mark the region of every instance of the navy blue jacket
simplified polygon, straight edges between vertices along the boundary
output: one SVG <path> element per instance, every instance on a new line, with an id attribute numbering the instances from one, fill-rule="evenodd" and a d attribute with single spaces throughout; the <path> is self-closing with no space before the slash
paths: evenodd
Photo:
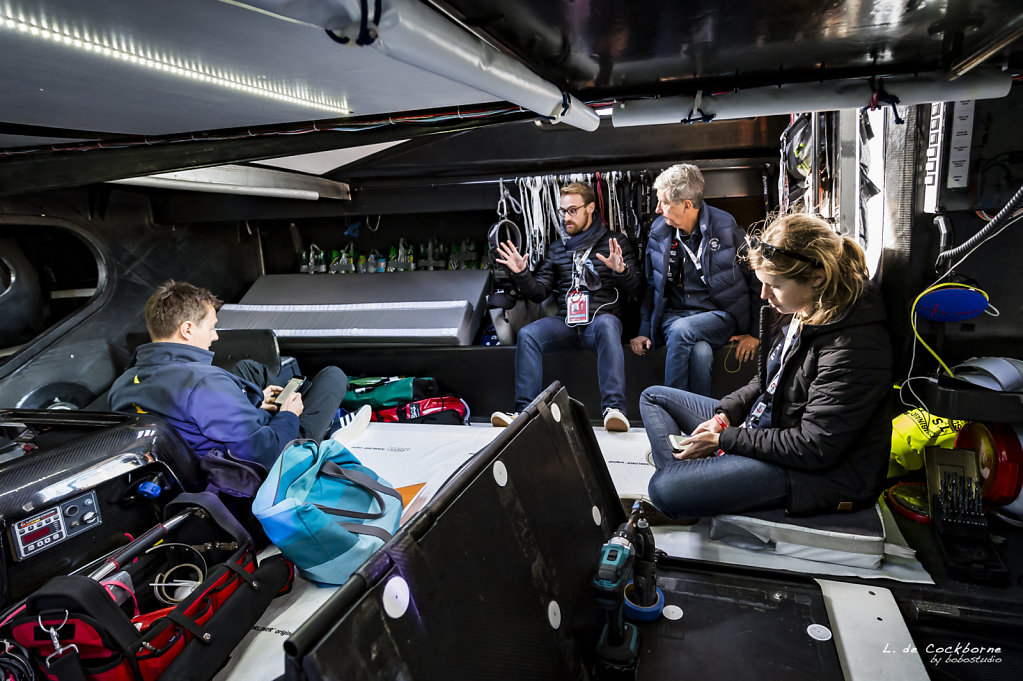
<path id="1" fill-rule="evenodd" d="M 700 258 L 712 302 L 716 308 L 729 314 L 735 322 L 735 332 L 756 336 L 761 302 L 759 295 L 760 285 L 751 269 L 737 260 L 737 252 L 745 249 L 745 232 L 727 212 L 712 207 L 704 203 L 698 217 L 698 227 L 705 245 Z M 675 230 L 660 215 L 652 225 L 648 240 L 644 266 L 647 284 L 641 307 L 641 321 L 638 335 L 650 338 L 656 346 L 664 343 L 661 324 L 667 299 L 666 293 L 671 245 Z"/>
<path id="2" fill-rule="evenodd" d="M 155 413 L 168 419 L 198 456 L 212 450 L 228 451 L 236 457 L 271 467 L 287 443 L 299 436 L 299 417 L 290 412 L 279 412 L 274 415 L 259 407 L 264 397 L 259 387 L 212 364 L 213 352 L 171 341 L 143 344 L 136 351 L 133 363 L 114 383 L 109 392 L 110 406 L 115 411 L 134 413 Z"/>

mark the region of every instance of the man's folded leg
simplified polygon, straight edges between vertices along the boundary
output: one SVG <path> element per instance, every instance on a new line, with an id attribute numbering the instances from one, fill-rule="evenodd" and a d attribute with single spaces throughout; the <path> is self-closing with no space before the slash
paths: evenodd
<path id="1" fill-rule="evenodd" d="M 300 426 L 300 437 L 312 439 L 319 441 L 323 439 L 330 424 L 347 390 L 348 378 L 338 367 L 328 366 L 319 372 L 302 390 L 303 412 L 299 418 Z"/>

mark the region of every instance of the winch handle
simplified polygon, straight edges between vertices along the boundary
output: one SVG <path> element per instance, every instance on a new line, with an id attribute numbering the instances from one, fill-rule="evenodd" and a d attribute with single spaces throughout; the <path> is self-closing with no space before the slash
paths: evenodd
<path id="1" fill-rule="evenodd" d="M 115 552 L 96 570 L 88 576 L 93 579 L 99 581 L 121 569 L 149 548 L 168 535 L 169 531 L 194 514 L 203 510 L 198 507 L 191 507 L 163 522 L 158 524 Z"/>

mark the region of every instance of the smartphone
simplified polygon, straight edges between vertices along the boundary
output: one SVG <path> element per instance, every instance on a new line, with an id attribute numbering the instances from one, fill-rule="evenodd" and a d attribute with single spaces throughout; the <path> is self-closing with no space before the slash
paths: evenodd
<path id="1" fill-rule="evenodd" d="M 672 434 L 668 436 L 668 437 L 671 448 L 676 453 L 682 453 L 688 448 L 689 444 L 682 444 L 682 440 L 686 439 L 689 436 Z"/>
<path id="2" fill-rule="evenodd" d="M 289 396 L 301 387 L 305 380 L 305 377 L 293 377 L 282 390 L 274 399 L 274 404 L 281 406 Z"/>

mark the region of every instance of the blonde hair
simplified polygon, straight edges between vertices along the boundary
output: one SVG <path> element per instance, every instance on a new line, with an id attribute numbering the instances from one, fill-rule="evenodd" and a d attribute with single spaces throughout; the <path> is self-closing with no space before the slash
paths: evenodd
<path id="1" fill-rule="evenodd" d="M 588 185 L 577 182 L 572 182 L 561 187 L 560 192 L 561 196 L 574 195 L 580 195 L 585 204 L 594 203 L 596 200 L 595 191 Z"/>
<path id="2" fill-rule="evenodd" d="M 830 225 L 821 218 L 803 213 L 795 213 L 777 217 L 758 235 L 762 243 L 802 255 L 817 262 L 810 263 L 776 251 L 770 260 L 763 256 L 763 246 L 749 249 L 748 256 L 751 265 L 755 270 L 803 282 L 810 282 L 815 272 L 822 272 L 825 280 L 818 286 L 814 286 L 815 296 L 814 305 L 808 313 L 800 313 L 800 319 L 807 324 L 823 324 L 833 321 L 854 304 L 861 294 L 869 277 L 864 252 L 854 240 L 837 234 Z"/>

